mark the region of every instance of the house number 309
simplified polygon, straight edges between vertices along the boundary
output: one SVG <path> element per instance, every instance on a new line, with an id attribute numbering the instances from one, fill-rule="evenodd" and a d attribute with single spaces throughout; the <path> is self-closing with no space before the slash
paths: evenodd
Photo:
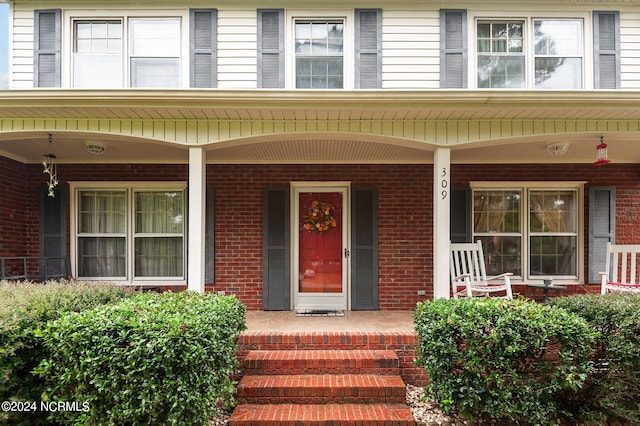
<path id="1" fill-rule="evenodd" d="M 443 200 L 447 199 L 448 193 L 448 187 L 449 183 L 448 172 L 447 168 L 442 168 L 440 177 L 441 177 L 440 181 L 440 185 L 442 189 L 441 193 L 442 199 Z"/>

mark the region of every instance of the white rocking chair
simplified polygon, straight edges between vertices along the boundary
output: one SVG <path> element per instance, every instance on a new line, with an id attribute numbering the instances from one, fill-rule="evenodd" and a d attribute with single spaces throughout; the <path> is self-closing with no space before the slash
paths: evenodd
<path id="1" fill-rule="evenodd" d="M 606 246 L 605 272 L 600 272 L 601 282 L 601 294 L 626 292 L 640 294 L 640 245 L 611 244 L 609 241 Z"/>
<path id="2" fill-rule="evenodd" d="M 513 299 L 510 277 L 514 274 L 510 273 L 503 273 L 497 276 L 487 277 L 484 257 L 481 240 L 476 243 L 450 243 L 450 267 L 452 291 L 454 300 L 460 297 L 482 297 L 491 296 L 495 293 L 503 293 L 500 297 L 509 299 Z M 503 283 L 494 283 L 490 282 L 501 279 Z"/>

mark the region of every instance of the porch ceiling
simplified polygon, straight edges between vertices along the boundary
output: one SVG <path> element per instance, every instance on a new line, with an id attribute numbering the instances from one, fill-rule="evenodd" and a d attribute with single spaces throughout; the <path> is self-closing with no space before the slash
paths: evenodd
<path id="1" fill-rule="evenodd" d="M 615 124 L 623 120 L 634 124 L 628 128 L 640 128 L 640 92 L 620 91 L 472 91 L 450 90 L 398 91 L 394 90 L 362 91 L 177 90 L 173 91 L 133 90 L 104 91 L 62 90 L 5 91 L 0 99 L 0 154 L 25 163 L 40 163 L 43 153 L 53 150 L 61 162 L 168 163 L 188 163 L 188 144 L 159 142 L 147 137 L 128 137 L 71 130 L 65 127 L 69 120 L 87 120 L 108 125 L 110 119 L 122 120 L 132 126 L 156 126 L 160 123 L 183 123 L 224 120 L 236 120 L 251 127 L 254 123 L 287 122 L 336 122 L 352 125 L 356 123 L 413 122 L 482 121 L 507 123 L 524 119 L 536 123 L 542 120 L 562 122 L 585 120 L 594 123 L 583 132 L 559 137 L 544 131 L 526 138 L 493 140 L 468 144 L 451 145 L 453 163 L 562 162 L 593 162 L 599 134 L 605 134 L 611 160 L 621 162 L 640 162 L 639 132 L 616 132 Z M 351 134 L 347 131 L 343 133 L 317 132 L 242 138 L 206 145 L 208 163 L 431 163 L 435 144 L 388 137 Z M 546 145 L 558 142 L 570 142 L 569 153 L 563 157 L 550 157 L 546 150 Z M 85 141 L 97 139 L 108 147 L 103 155 L 97 156 L 85 151 Z M 11 120 L 23 120 L 24 129 L 15 130 L 7 127 Z M 52 133 L 54 140 L 52 148 L 47 142 L 46 133 Z"/>

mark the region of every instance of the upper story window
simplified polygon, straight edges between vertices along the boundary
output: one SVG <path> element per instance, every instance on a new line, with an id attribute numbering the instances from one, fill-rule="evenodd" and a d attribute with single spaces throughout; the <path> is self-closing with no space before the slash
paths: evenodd
<path id="1" fill-rule="evenodd" d="M 79 88 L 88 88 L 151 87 L 174 88 L 180 86 L 180 49 L 181 39 L 180 18 L 131 18 L 127 21 L 128 27 L 126 32 L 123 19 L 98 20 L 76 20 L 73 25 L 73 86 Z M 122 42 L 128 34 L 128 43 Z M 128 78 L 128 85 L 123 83 Z"/>
<path id="2" fill-rule="evenodd" d="M 338 11 L 332 16 L 306 11 L 286 11 L 282 9 L 257 9 L 257 88 L 335 89 L 376 89 L 382 87 L 382 39 L 381 35 L 382 21 L 382 11 L 378 9 L 361 9 Z"/>
<path id="3" fill-rule="evenodd" d="M 584 50 L 582 41 L 584 37 L 582 19 L 529 19 L 525 20 L 478 20 L 476 26 L 477 50 L 477 88 L 524 88 L 529 87 L 541 89 L 579 89 L 583 87 Z"/>
<path id="4" fill-rule="evenodd" d="M 343 88 L 344 80 L 344 22 L 340 19 L 330 21 L 295 21 L 295 48 L 296 88 L 311 89 L 338 89 Z"/>

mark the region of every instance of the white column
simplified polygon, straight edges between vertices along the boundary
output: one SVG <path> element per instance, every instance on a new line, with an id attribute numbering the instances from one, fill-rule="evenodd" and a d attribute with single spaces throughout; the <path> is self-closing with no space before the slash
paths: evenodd
<path id="1" fill-rule="evenodd" d="M 433 187 L 434 191 L 433 232 L 433 267 L 434 299 L 441 298 L 450 298 L 449 254 L 450 234 L 450 201 L 451 197 L 450 178 L 450 148 L 437 148 L 434 154 L 434 183 Z"/>
<path id="2" fill-rule="evenodd" d="M 206 155 L 202 147 L 189 147 L 188 215 L 188 249 L 187 286 L 188 290 L 197 292 L 204 293 L 205 264 L 205 211 L 206 189 Z"/>

